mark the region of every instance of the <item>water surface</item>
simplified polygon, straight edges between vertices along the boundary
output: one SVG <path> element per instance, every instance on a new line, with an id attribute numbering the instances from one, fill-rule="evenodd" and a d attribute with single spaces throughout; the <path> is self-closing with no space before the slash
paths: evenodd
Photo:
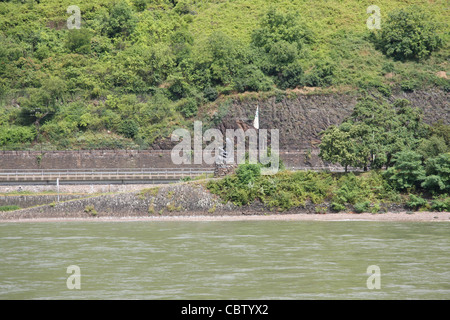
<path id="1" fill-rule="evenodd" d="M 162 222 L 90 222 L 0 223 L 0 299 L 450 299 L 450 224 L 442 222 L 414 222 L 301 221 Z M 81 273 L 81 289 L 67 289 L 67 266 L 78 265 Z M 376 264 L 381 270 L 381 288 L 370 290 L 367 286 L 367 267 Z"/>

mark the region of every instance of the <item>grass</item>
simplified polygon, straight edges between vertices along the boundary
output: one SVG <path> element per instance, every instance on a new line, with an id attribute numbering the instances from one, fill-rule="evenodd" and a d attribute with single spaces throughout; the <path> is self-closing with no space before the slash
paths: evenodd
<path id="1" fill-rule="evenodd" d="M 374 4 L 370 1 L 350 0 L 343 1 L 337 0 L 320 1 L 308 0 L 280 0 L 276 1 L 258 0 L 237 0 L 233 1 L 202 1 L 194 6 L 198 14 L 190 25 L 196 43 L 204 43 L 212 32 L 221 31 L 233 38 L 245 44 L 249 44 L 251 40 L 251 32 L 258 27 L 259 20 L 271 5 L 284 12 L 293 12 L 312 30 L 316 39 L 313 45 L 305 52 L 306 57 L 302 63 L 307 73 L 316 62 L 328 57 L 339 62 L 336 66 L 334 86 L 343 86 L 348 85 L 356 87 L 367 86 L 379 83 L 387 85 L 396 84 L 413 77 L 428 85 L 433 85 L 440 80 L 434 75 L 439 71 L 450 71 L 447 59 L 449 53 L 449 42 L 450 36 L 444 24 L 448 19 L 448 6 L 445 1 L 401 1 L 381 0 L 376 2 L 381 12 L 381 28 L 383 24 L 383 19 L 393 10 L 415 4 L 422 6 L 441 24 L 441 33 L 446 44 L 444 48 L 432 55 L 430 59 L 418 62 L 411 61 L 405 62 L 394 61 L 384 56 L 368 39 L 370 32 L 367 28 L 366 21 L 370 15 L 366 11 L 368 6 Z M 387 72 L 383 72 L 383 66 L 388 63 L 392 64 L 395 76 L 391 79 L 386 79 Z"/>
<path id="2" fill-rule="evenodd" d="M 0 212 L 11 211 L 18 210 L 22 208 L 16 205 L 6 205 L 4 206 L 0 206 Z"/>

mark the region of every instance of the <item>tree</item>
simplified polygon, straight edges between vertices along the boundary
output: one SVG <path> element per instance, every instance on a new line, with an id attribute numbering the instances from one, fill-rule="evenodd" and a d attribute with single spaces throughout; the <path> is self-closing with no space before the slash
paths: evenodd
<path id="1" fill-rule="evenodd" d="M 113 6 L 109 11 L 109 16 L 106 22 L 105 27 L 106 34 L 111 38 L 121 35 L 127 36 L 132 33 L 137 23 L 137 20 L 134 14 L 133 8 L 125 1 L 121 0 L 120 2 L 116 2 Z"/>
<path id="2" fill-rule="evenodd" d="M 335 155 L 339 160 L 343 157 L 342 152 L 346 153 L 350 152 L 353 156 L 351 163 L 352 166 L 360 167 L 367 171 L 369 166 L 373 169 L 375 168 L 390 167 L 394 155 L 399 152 L 405 150 L 415 150 L 421 138 L 425 137 L 427 133 L 424 125 L 421 120 L 421 110 L 412 108 L 407 100 L 397 100 L 391 105 L 380 103 L 371 98 L 366 98 L 358 102 L 350 116 L 336 129 L 325 131 L 323 138 L 327 142 L 322 144 L 320 149 L 324 148 L 328 149 L 322 153 L 327 159 L 332 159 Z M 336 144 L 332 139 L 334 133 L 334 138 L 343 143 L 346 138 L 350 147 L 342 151 L 337 147 L 329 147 L 332 140 L 331 145 Z M 345 159 L 352 158 L 346 154 Z M 346 132 L 346 134 L 340 133 L 338 131 Z"/>
<path id="3" fill-rule="evenodd" d="M 321 140 L 319 157 L 325 161 L 328 161 L 332 163 L 338 163 L 345 167 L 345 172 L 347 172 L 349 166 L 355 165 L 357 161 L 357 156 L 354 149 L 354 144 L 350 137 L 350 133 L 342 130 L 335 126 L 329 126 L 322 134 L 322 138 Z"/>
<path id="4" fill-rule="evenodd" d="M 275 78 L 275 82 L 281 89 L 292 88 L 302 84 L 303 76 L 303 70 L 298 61 L 300 56 L 300 53 L 305 44 L 311 43 L 313 38 L 312 34 L 308 28 L 297 20 L 297 16 L 293 14 L 283 14 L 272 7 L 261 20 L 259 28 L 253 31 L 252 36 L 252 45 L 255 49 L 255 59 L 256 63 L 264 73 Z"/>
<path id="5" fill-rule="evenodd" d="M 450 192 L 450 153 L 443 153 L 436 157 L 430 159 L 426 161 L 426 172 L 427 176 L 421 186 L 425 188 L 434 192 L 442 193 L 446 192 Z"/>
<path id="6" fill-rule="evenodd" d="M 432 52 L 437 50 L 443 46 L 443 40 L 438 34 L 438 30 L 437 25 L 425 11 L 416 6 L 409 7 L 392 11 L 388 16 L 376 39 L 377 44 L 386 55 L 399 60 L 422 59 L 428 57 Z"/>
<path id="7" fill-rule="evenodd" d="M 421 155 L 411 150 L 406 150 L 408 151 L 403 151 L 396 154 L 393 159 L 395 164 L 394 166 L 385 172 L 385 176 L 387 177 L 389 182 L 398 190 L 403 190 L 411 188 L 416 188 L 421 186 L 421 184 L 425 179 L 426 174 L 422 162 Z"/>

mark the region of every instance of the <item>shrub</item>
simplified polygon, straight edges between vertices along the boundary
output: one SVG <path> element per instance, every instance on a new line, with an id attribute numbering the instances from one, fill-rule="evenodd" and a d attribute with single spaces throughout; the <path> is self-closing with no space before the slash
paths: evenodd
<path id="1" fill-rule="evenodd" d="M 205 88 L 203 92 L 204 97 L 209 101 L 215 101 L 218 97 L 218 92 L 216 88 L 209 86 Z"/>
<path id="2" fill-rule="evenodd" d="M 260 167 L 258 164 L 240 164 L 236 171 L 236 174 L 238 178 L 239 183 L 243 185 L 247 185 L 254 182 L 259 178 L 261 174 Z"/>
<path id="3" fill-rule="evenodd" d="M 198 111 L 198 105 L 197 101 L 193 98 L 185 98 L 187 99 L 180 100 L 180 101 L 177 105 L 176 109 L 186 118 L 190 118 L 196 115 Z"/>
<path id="4" fill-rule="evenodd" d="M 405 80 L 400 83 L 401 90 L 405 92 L 412 92 L 416 89 L 417 89 L 419 85 L 417 81 L 415 80 Z"/>
<path id="5" fill-rule="evenodd" d="M 363 202 L 359 202 L 354 205 L 354 208 L 355 212 L 359 213 L 368 212 L 370 209 L 370 201 L 365 201 Z"/>
<path id="6" fill-rule="evenodd" d="M 410 194 L 409 199 L 406 203 L 407 207 L 416 210 L 427 205 L 428 202 L 424 199 L 419 196 L 413 195 L 415 194 Z"/>
<path id="7" fill-rule="evenodd" d="M 332 210 L 336 211 L 337 212 L 343 211 L 347 209 L 346 208 L 345 205 L 342 204 L 337 202 L 333 202 L 331 205 Z"/>
<path id="8" fill-rule="evenodd" d="M 33 141 L 36 135 L 36 131 L 33 127 L 17 126 L 10 126 L 2 125 L 0 128 L 0 146 L 9 144 L 29 142 Z"/>
<path id="9" fill-rule="evenodd" d="M 436 199 L 431 202 L 431 209 L 434 211 L 441 211 L 439 212 L 446 211 L 450 211 L 450 197 L 447 197 L 447 198 L 443 200 L 441 199 Z"/>
<path id="10" fill-rule="evenodd" d="M 450 191 L 450 153 L 440 154 L 438 157 L 428 159 L 426 162 L 426 172 L 427 176 L 422 184 L 422 187 L 435 192 L 446 192 Z"/>
<path id="11" fill-rule="evenodd" d="M 386 56 L 394 57 L 399 60 L 420 59 L 428 57 L 432 52 L 437 50 L 443 45 L 443 41 L 437 32 L 438 30 L 436 23 L 420 8 L 416 6 L 409 7 L 392 11 L 388 16 L 377 39 L 377 44 Z"/>
<path id="12" fill-rule="evenodd" d="M 395 164 L 393 168 L 389 168 L 385 173 L 385 176 L 392 185 L 392 186 L 398 190 L 403 190 L 415 187 L 419 187 L 425 178 L 425 170 L 422 164 L 421 155 L 413 151 L 408 150 L 400 152 L 395 155 L 393 160 Z"/>
<path id="13" fill-rule="evenodd" d="M 93 216 L 97 216 L 97 214 L 98 214 L 93 205 L 87 205 L 84 210 L 84 212 L 89 214 Z"/>
<path id="14" fill-rule="evenodd" d="M 67 35 L 66 46 L 69 51 L 75 53 L 83 54 L 87 54 L 91 52 L 91 47 L 90 43 L 91 39 L 91 34 L 89 30 L 83 28 L 81 29 L 73 29 L 69 31 Z"/>
<path id="15" fill-rule="evenodd" d="M 118 131 L 125 137 L 128 138 L 134 138 L 137 134 L 139 130 L 139 126 L 138 125 L 134 120 L 128 119 L 123 121 L 120 123 Z"/>

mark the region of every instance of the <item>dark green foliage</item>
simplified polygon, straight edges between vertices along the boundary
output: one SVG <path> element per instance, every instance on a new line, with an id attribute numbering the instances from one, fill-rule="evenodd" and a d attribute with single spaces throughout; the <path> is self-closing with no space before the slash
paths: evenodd
<path id="1" fill-rule="evenodd" d="M 435 158 L 431 158 L 426 161 L 426 173 L 427 175 L 423 182 L 421 186 L 426 189 L 434 192 L 439 193 L 450 192 L 450 153 L 444 153 L 446 154 L 441 154 Z"/>
<path id="2" fill-rule="evenodd" d="M 380 103 L 373 99 L 362 99 L 355 107 L 351 115 L 338 127 L 331 126 L 322 133 L 322 139 L 320 157 L 326 161 L 334 163 L 339 163 L 345 167 L 352 166 L 366 169 L 370 166 L 373 170 L 384 166 L 389 167 L 395 154 L 405 149 L 416 148 L 422 138 L 426 137 L 427 131 L 421 120 L 421 110 L 412 107 L 407 100 L 397 100 L 391 105 Z"/>
<path id="3" fill-rule="evenodd" d="M 240 69 L 237 74 L 234 80 L 234 86 L 238 92 L 251 91 L 267 91 L 271 89 L 273 85 L 272 80 L 263 73 L 257 66 L 253 65 L 247 65 Z"/>
<path id="4" fill-rule="evenodd" d="M 133 120 L 132 119 L 129 119 L 122 121 L 119 126 L 118 132 L 122 134 L 124 137 L 129 138 L 134 138 L 137 134 L 139 131 L 139 127 L 137 123 Z"/>
<path id="5" fill-rule="evenodd" d="M 370 204 L 372 204 L 368 201 L 363 201 L 365 202 L 360 202 L 355 204 L 354 207 L 355 212 L 359 213 L 368 212 L 369 212 L 370 208 Z"/>
<path id="6" fill-rule="evenodd" d="M 192 117 L 197 114 L 198 109 L 198 105 L 197 101 L 193 98 L 188 98 L 186 99 L 180 100 L 180 101 L 177 106 L 177 110 L 185 117 L 188 118 Z"/>
<path id="7" fill-rule="evenodd" d="M 445 142 L 444 138 L 440 137 L 436 135 L 434 135 L 427 139 L 423 139 L 417 149 L 417 152 L 420 153 L 425 160 L 429 158 L 437 157 L 439 155 L 448 151 L 449 151 L 449 147 Z"/>
<path id="8" fill-rule="evenodd" d="M 284 14 L 272 8 L 261 20 L 260 27 L 252 33 L 252 45 L 256 48 L 255 53 L 255 57 L 256 63 L 265 74 L 274 77 L 274 81 L 281 89 L 294 88 L 303 84 L 303 69 L 299 63 L 300 53 L 304 46 L 312 42 L 313 36 L 309 29 L 305 26 L 299 23 L 294 14 Z M 327 77 L 327 71 L 323 70 L 324 75 L 319 72 L 315 74 L 317 80 L 323 76 Z M 328 82 L 330 80 L 320 79 L 320 81 Z"/>
<path id="9" fill-rule="evenodd" d="M 215 101 L 218 97 L 218 93 L 216 88 L 209 86 L 205 88 L 203 92 L 204 97 L 209 101 Z"/>
<path id="10" fill-rule="evenodd" d="M 389 13 L 385 23 L 384 22 L 377 40 L 377 44 L 386 55 L 400 60 L 417 59 L 421 59 L 429 57 L 433 51 L 435 51 L 442 47 L 443 43 L 442 39 L 437 33 L 438 28 L 436 23 L 425 12 L 422 7 L 412 6 L 402 9 L 395 10 Z"/>
<path id="11" fill-rule="evenodd" d="M 305 85 L 315 87 L 320 87 L 327 86 L 331 85 L 333 81 L 333 77 L 335 66 L 332 62 L 328 61 L 319 61 L 314 67 L 312 71 L 305 76 Z"/>
<path id="12" fill-rule="evenodd" d="M 400 83 L 400 85 L 401 89 L 406 92 L 412 92 L 419 87 L 418 82 L 414 80 L 406 80 Z"/>
<path id="13" fill-rule="evenodd" d="M 431 203 L 431 209 L 434 211 L 438 211 L 443 212 L 441 211 L 446 211 L 450 212 L 450 197 L 445 197 L 447 198 L 442 198 L 434 199 Z"/>
<path id="14" fill-rule="evenodd" d="M 385 174 L 388 179 L 395 188 L 399 190 L 404 190 L 412 188 L 418 188 L 425 179 L 425 170 L 422 164 L 422 159 L 421 155 L 413 151 L 404 151 L 396 154 L 393 159 L 394 163 L 394 167 L 389 169 Z"/>
<path id="15" fill-rule="evenodd" d="M 240 184 L 244 185 L 248 185 L 250 183 L 254 183 L 261 175 L 261 170 L 259 165 L 257 164 L 241 164 L 236 171 L 236 175 Z"/>
<path id="16" fill-rule="evenodd" d="M 416 210 L 422 207 L 425 207 L 428 203 L 426 200 L 419 196 L 413 195 L 415 194 L 410 194 L 409 199 L 406 203 L 407 206 L 412 209 Z"/>
<path id="17" fill-rule="evenodd" d="M 131 34 L 136 26 L 137 20 L 134 14 L 133 9 L 126 1 L 122 0 L 114 4 L 109 11 L 109 15 L 105 23 L 105 31 L 107 35 L 111 38 L 118 36 L 118 35 L 127 36 Z"/>
<path id="18" fill-rule="evenodd" d="M 73 29 L 68 31 L 67 36 L 66 46 L 69 51 L 74 53 L 87 54 L 91 52 L 91 47 L 90 43 L 91 39 L 91 32 L 87 29 L 84 28 L 80 29 Z"/>

